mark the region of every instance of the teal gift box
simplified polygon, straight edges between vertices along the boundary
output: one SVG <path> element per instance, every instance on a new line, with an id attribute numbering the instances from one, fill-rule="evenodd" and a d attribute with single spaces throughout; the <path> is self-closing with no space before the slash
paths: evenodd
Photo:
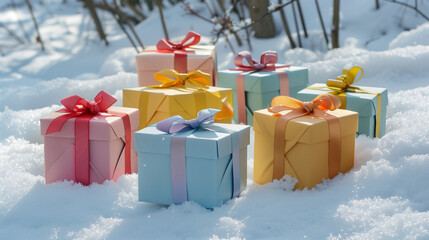
<path id="1" fill-rule="evenodd" d="M 381 137 L 385 134 L 386 118 L 386 110 L 388 103 L 387 89 L 382 88 L 359 86 L 354 87 L 367 91 L 380 94 L 381 104 L 380 112 L 378 108 L 378 99 L 377 94 L 373 94 L 361 92 L 352 92 L 346 91 L 345 93 L 337 94 L 340 99 L 342 104 L 340 108 L 358 112 L 359 116 L 358 125 L 358 134 L 364 134 L 372 138 L 376 137 L 377 113 L 379 111 L 379 137 Z M 310 101 L 320 94 L 333 93 L 333 90 L 329 89 L 325 84 L 314 84 L 309 87 L 298 92 L 297 95 L 297 99 L 304 101 Z"/>
<path id="2" fill-rule="evenodd" d="M 280 82 L 278 72 L 286 72 L 289 80 L 289 96 L 296 98 L 296 93 L 308 85 L 308 68 L 304 67 L 290 66 L 291 67 L 277 68 L 276 72 L 266 71 L 257 71 L 246 74 L 244 80 L 245 100 L 247 124 L 253 125 L 253 111 L 263 109 L 270 105 L 272 99 L 280 94 Z M 232 88 L 233 92 L 234 115 L 235 113 L 234 121 L 238 124 L 238 107 L 237 102 L 236 79 L 239 74 L 245 73 L 245 71 L 229 70 L 218 71 L 218 82 L 216 86 L 228 88 Z"/>
<path id="3" fill-rule="evenodd" d="M 187 200 L 196 202 L 207 208 L 213 208 L 220 205 L 225 201 L 232 198 L 234 189 L 233 184 L 233 145 L 239 146 L 239 177 L 240 181 L 239 188 L 240 192 L 247 187 L 247 147 L 250 141 L 250 126 L 241 125 L 212 123 L 206 128 L 202 128 L 192 131 L 188 131 L 171 134 L 158 130 L 154 124 L 135 133 L 135 149 L 138 154 L 138 163 L 139 173 L 138 177 L 139 191 L 139 201 L 169 205 L 174 203 L 173 194 L 171 151 L 172 137 L 185 137 L 186 186 L 186 192 Z"/>

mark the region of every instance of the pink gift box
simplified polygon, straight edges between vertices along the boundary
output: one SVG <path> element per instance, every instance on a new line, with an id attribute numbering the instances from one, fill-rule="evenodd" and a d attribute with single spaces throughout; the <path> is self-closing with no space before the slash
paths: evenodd
<path id="1" fill-rule="evenodd" d="M 102 183 L 106 180 L 116 180 L 125 173 L 125 134 L 124 125 L 121 117 L 115 117 L 105 113 L 99 113 L 107 117 L 95 117 L 90 120 L 89 127 L 89 144 L 90 166 L 90 183 Z M 61 131 L 47 135 L 46 132 L 51 122 L 56 118 L 67 113 L 54 112 L 40 119 L 41 133 L 44 137 L 45 171 L 46 184 L 58 181 L 69 180 L 75 181 L 75 151 L 74 153 L 75 141 L 74 136 L 75 118 L 68 119 Z M 138 130 L 139 118 L 138 109 L 119 107 L 110 107 L 109 110 L 125 113 L 129 115 L 131 126 L 131 132 Z M 137 174 L 137 154 L 134 150 L 134 145 L 133 134 L 131 134 L 131 171 Z"/>
<path id="2" fill-rule="evenodd" d="M 152 85 L 160 85 L 159 81 L 155 80 L 154 73 L 164 69 L 174 69 L 174 53 L 162 52 L 157 52 L 156 47 L 152 46 L 143 51 L 136 56 L 136 68 L 138 75 L 138 84 L 140 87 Z M 215 46 L 205 46 L 195 45 L 182 50 L 190 53 L 186 56 L 187 64 L 187 72 L 198 70 L 212 75 L 211 83 L 215 87 L 217 70 L 216 59 L 216 55 Z"/>

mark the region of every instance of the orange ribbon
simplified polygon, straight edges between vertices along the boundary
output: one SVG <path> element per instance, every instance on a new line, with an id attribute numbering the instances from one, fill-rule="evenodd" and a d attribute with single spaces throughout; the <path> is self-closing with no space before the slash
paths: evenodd
<path id="1" fill-rule="evenodd" d="M 327 94 L 323 94 L 318 96 L 309 102 L 302 102 L 296 99 L 286 96 L 278 96 L 273 99 L 271 103 L 272 108 L 268 108 L 268 111 L 273 113 L 273 116 L 278 117 L 275 128 L 274 139 L 274 151 L 273 174 L 273 179 L 280 179 L 284 176 L 285 160 L 288 161 L 285 152 L 285 144 L 286 128 L 289 121 L 296 118 L 308 115 L 326 119 L 328 123 L 329 133 L 329 154 L 328 158 L 329 166 L 329 178 L 332 178 L 337 175 L 340 170 L 341 154 L 341 139 L 339 119 L 335 116 L 329 114 L 325 111 L 338 109 L 341 104 L 341 102 L 339 98 L 333 95 Z M 283 115 L 280 112 L 285 110 L 293 110 Z"/>

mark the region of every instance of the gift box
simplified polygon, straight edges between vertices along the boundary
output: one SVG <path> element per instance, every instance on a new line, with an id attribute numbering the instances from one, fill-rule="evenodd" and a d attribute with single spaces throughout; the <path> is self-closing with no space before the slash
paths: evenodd
<path id="1" fill-rule="evenodd" d="M 280 179 L 286 174 L 298 180 L 295 189 L 311 188 L 327 179 L 335 177 L 339 172 L 344 173 L 350 170 L 354 163 L 354 156 L 355 136 L 358 124 L 358 113 L 339 109 L 331 111 L 335 107 L 325 107 L 330 104 L 327 96 L 323 94 L 319 99 L 309 103 L 303 103 L 296 100 L 292 105 L 281 101 L 277 102 L 272 109 L 265 109 L 254 112 L 254 123 L 253 127 L 255 132 L 254 155 L 254 181 L 259 184 L 271 182 L 275 179 Z M 278 100 L 277 96 L 273 101 Z"/>
<path id="2" fill-rule="evenodd" d="M 150 46 L 136 56 L 136 68 L 138 75 L 138 86 L 147 86 L 159 83 L 153 77 L 155 73 L 163 69 L 174 69 L 179 72 L 183 73 L 198 70 L 211 74 L 211 85 L 216 86 L 217 63 L 216 62 L 216 50 L 214 45 L 196 45 L 200 40 L 200 35 L 191 31 L 186 36 L 180 43 L 173 43 L 167 40 L 163 39 L 155 46 Z"/>
<path id="3" fill-rule="evenodd" d="M 75 95 L 62 100 L 66 108 L 50 114 L 40 119 L 41 133 L 44 137 L 45 173 L 46 184 L 58 181 L 69 180 L 88 185 L 93 182 L 102 183 L 106 180 L 117 180 L 122 174 L 137 172 L 137 155 L 133 148 L 133 137 L 131 133 L 137 130 L 138 124 L 138 110 L 133 108 L 109 107 L 117 100 L 103 91 L 96 96 L 96 103 L 91 103 Z"/>
<path id="4" fill-rule="evenodd" d="M 334 94 L 340 98 L 341 102 L 340 108 L 358 112 L 359 114 L 359 121 L 358 134 L 364 134 L 370 137 L 381 137 L 385 134 L 386 116 L 386 110 L 388 103 L 387 89 L 383 88 L 360 86 L 350 86 L 355 82 L 356 72 L 362 69 L 359 67 L 355 67 L 350 70 L 355 72 L 351 74 L 351 76 L 347 77 L 347 73 L 349 70 L 345 70 L 344 74 L 335 80 L 328 80 L 327 84 L 314 84 L 309 87 L 298 92 L 297 98 L 303 101 L 308 101 L 321 94 L 329 93 Z M 337 85 L 343 81 L 350 81 L 342 88 Z"/>
<path id="5" fill-rule="evenodd" d="M 167 123 L 167 130 L 160 128 L 159 124 L 171 121 L 169 119 L 143 129 L 135 133 L 135 149 L 138 153 L 139 169 L 139 201 L 161 204 L 179 204 L 186 201 L 194 201 L 207 208 L 212 208 L 218 206 L 227 200 L 239 194 L 247 185 L 247 146 L 249 142 L 249 126 L 242 125 L 209 123 L 202 127 L 199 122 L 186 121 L 177 116 L 170 119 L 181 119 L 179 124 L 189 124 L 184 130 L 170 132 L 172 128 L 177 128 L 177 124 Z M 205 109 L 198 114 L 198 118 L 202 117 L 202 113 Z"/>
<path id="6" fill-rule="evenodd" d="M 204 84 L 204 77 L 207 81 L 207 74 L 197 71 L 186 74 L 181 74 L 171 70 L 163 70 L 154 75 L 164 84 L 147 87 L 143 87 L 123 89 L 123 106 L 126 107 L 138 108 L 140 116 L 139 130 L 143 128 L 175 115 L 179 115 L 188 120 L 196 117 L 198 112 L 203 109 L 212 108 L 223 110 L 223 117 L 216 118 L 216 122 L 226 123 L 230 123 L 233 115 L 232 104 L 232 89 L 208 86 Z M 174 80 L 168 77 L 175 76 Z"/>
<path id="7" fill-rule="evenodd" d="M 238 67 L 237 69 L 218 71 L 218 86 L 233 89 L 233 101 L 235 114 L 234 121 L 251 125 L 253 120 L 253 112 L 267 107 L 275 96 L 282 95 L 296 97 L 296 93 L 307 86 L 308 82 L 308 69 L 304 67 L 281 65 L 276 65 L 277 59 L 277 53 L 269 51 L 262 54 L 260 63 L 252 60 L 249 53 L 245 51 L 238 54 L 234 62 Z M 249 65 L 242 64 L 242 59 L 246 57 L 251 58 L 248 61 Z M 243 79 L 243 87 L 238 81 L 241 76 Z"/>

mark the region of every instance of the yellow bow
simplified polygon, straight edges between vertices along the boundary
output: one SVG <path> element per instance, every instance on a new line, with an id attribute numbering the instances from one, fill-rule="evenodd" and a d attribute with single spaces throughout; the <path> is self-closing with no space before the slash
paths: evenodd
<path id="1" fill-rule="evenodd" d="M 363 69 L 359 66 L 355 66 L 348 70 L 347 69 L 343 69 L 343 74 L 339 76 L 334 79 L 329 79 L 326 84 L 330 89 L 335 91 L 336 92 L 343 92 L 350 88 L 356 88 L 350 85 L 352 85 L 357 82 L 362 78 L 364 74 Z M 361 71 L 361 76 L 357 79 L 356 80 L 357 73 L 358 75 L 359 71 Z"/>
<path id="2" fill-rule="evenodd" d="M 198 70 L 187 73 L 180 73 L 172 69 L 166 69 L 158 72 L 154 74 L 154 78 L 162 83 L 161 85 L 153 85 L 148 87 L 157 88 L 167 88 L 176 86 L 181 87 L 188 87 L 192 86 L 200 88 L 206 88 L 210 85 L 211 81 L 211 75 Z"/>
<path id="3" fill-rule="evenodd" d="M 234 116 L 233 108 L 228 104 L 226 98 L 221 99 L 219 92 L 206 91 L 209 87 L 211 83 L 211 75 L 207 73 L 197 70 L 187 73 L 180 73 L 172 69 L 164 69 L 154 74 L 154 78 L 162 83 L 161 85 L 153 85 L 147 87 L 157 88 L 161 88 L 180 87 L 186 90 L 195 91 L 203 91 L 207 93 L 216 96 L 221 102 L 222 110 L 213 117 L 217 120 L 220 120 L 230 118 Z"/>
<path id="4" fill-rule="evenodd" d="M 357 82 L 363 77 L 364 73 L 363 69 L 359 66 L 355 66 L 348 70 L 343 68 L 343 74 L 339 76 L 335 79 L 329 79 L 326 84 L 327 88 L 334 91 L 330 93 L 336 95 L 341 99 L 342 104 L 342 108 L 346 109 L 347 100 L 346 95 L 346 91 L 360 93 L 372 94 L 377 96 L 377 107 L 376 120 L 375 133 L 375 137 L 380 137 L 380 132 L 381 100 L 381 94 L 379 93 L 353 86 L 351 85 Z M 306 89 L 321 89 L 326 88 L 324 87 L 309 87 Z M 356 77 L 359 72 L 362 71 L 361 75 L 357 80 Z"/>

